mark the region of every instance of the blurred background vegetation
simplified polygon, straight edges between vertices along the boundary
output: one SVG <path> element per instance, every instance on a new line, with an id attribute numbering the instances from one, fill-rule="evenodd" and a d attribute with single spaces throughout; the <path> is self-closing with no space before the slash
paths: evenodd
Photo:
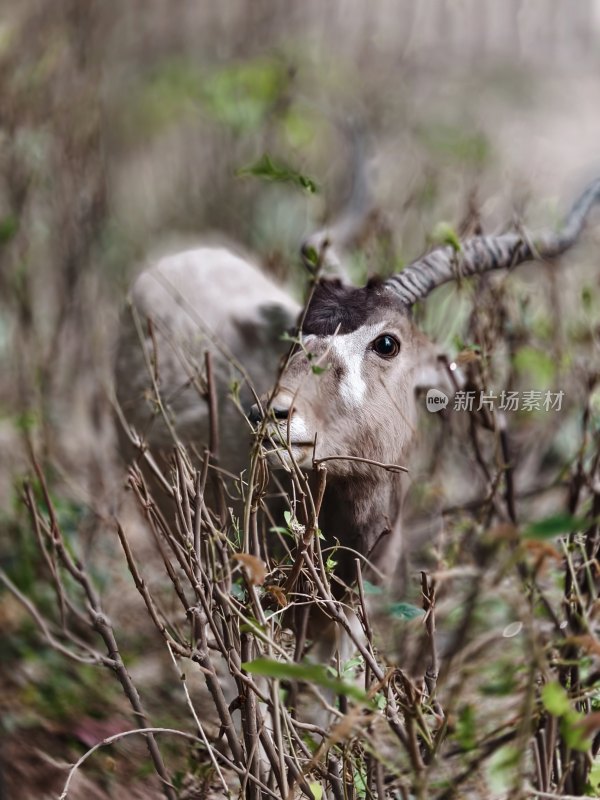
<path id="1" fill-rule="evenodd" d="M 356 119 L 367 129 L 377 223 L 353 258 L 357 277 L 398 269 L 434 243 L 442 221 L 461 235 L 501 230 L 517 220 L 532 228 L 555 223 L 582 184 L 600 174 L 600 2 L 547 0 L 411 0 L 333 1 L 224 0 L 220 3 L 155 0 L 1 0 L 0 5 L 0 560 L 18 589 L 52 617 L 54 599 L 22 501 L 23 480 L 31 471 L 30 450 L 37 452 L 66 536 L 90 566 L 110 612 L 125 629 L 130 670 L 143 687 L 154 723 L 169 725 L 176 714 L 176 679 L 166 684 L 156 642 L 121 559 L 111 519 L 122 503 L 123 474 L 115 450 L 111 381 L 112 350 L 120 312 L 131 279 L 151 255 L 201 240 L 233 242 L 301 297 L 299 241 L 342 207 L 350 189 L 349 146 L 339 124 Z M 583 447 L 580 427 L 587 407 L 590 438 L 599 427 L 600 401 L 594 387 L 600 330 L 600 228 L 590 225 L 583 245 L 561 265 L 527 267 L 508 279 L 442 289 L 417 313 L 424 328 L 453 355 L 470 349 L 484 356 L 488 386 L 521 388 L 565 390 L 567 400 L 559 423 L 548 415 L 514 414 L 510 420 L 525 520 L 551 514 L 564 507 L 564 484 Z M 2 723 L 0 754 L 6 798 L 57 797 L 64 780 L 64 764 L 104 736 L 122 730 L 127 710 L 109 673 L 68 663 L 39 640 L 26 609 L 9 592 L 0 593 L 0 696 Z M 447 530 L 443 510 L 475 502 L 486 487 L 464 445 L 464 422 L 424 419 L 409 538 L 426 543 L 469 525 L 460 515 Z M 149 797 L 143 744 L 126 744 L 126 759 L 103 753 L 78 788 L 89 797 Z M 291 179 L 280 183 L 239 173 L 265 155 L 316 182 L 314 193 Z M 482 626 L 509 623 L 518 612 L 501 592 L 480 609 Z M 511 698 L 506 667 L 523 653 L 487 663 L 489 693 Z M 477 724 L 477 697 L 462 707 L 458 735 L 467 752 Z M 476 798 L 507 792 L 501 759 Z M 198 785 L 186 795 L 187 766 L 180 753 L 181 797 L 204 797 Z M 455 551 L 447 564 L 471 558 Z M 547 483 L 556 490 L 535 494 Z"/>

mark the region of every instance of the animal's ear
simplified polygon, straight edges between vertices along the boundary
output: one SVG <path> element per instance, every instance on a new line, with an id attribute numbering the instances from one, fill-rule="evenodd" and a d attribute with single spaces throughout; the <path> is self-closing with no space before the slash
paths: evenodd
<path id="1" fill-rule="evenodd" d="M 289 308 L 277 303 L 261 304 L 259 311 L 260 315 L 271 341 L 276 338 L 280 338 L 283 334 L 288 333 L 296 326 L 297 320 L 296 315 L 291 313 Z"/>
<path id="2" fill-rule="evenodd" d="M 301 257 L 304 266 L 311 275 L 319 275 L 326 278 L 338 278 L 345 283 L 351 283 L 349 275 L 338 252 L 339 242 L 336 249 L 336 232 L 332 229 L 324 229 L 306 237 L 301 246 Z"/>
<path id="3" fill-rule="evenodd" d="M 255 316 L 235 321 L 237 328 L 247 344 L 256 347 L 280 350 L 284 353 L 289 347 L 289 342 L 285 334 L 293 334 L 297 321 L 296 314 L 292 313 L 290 308 L 276 302 L 260 305 Z"/>

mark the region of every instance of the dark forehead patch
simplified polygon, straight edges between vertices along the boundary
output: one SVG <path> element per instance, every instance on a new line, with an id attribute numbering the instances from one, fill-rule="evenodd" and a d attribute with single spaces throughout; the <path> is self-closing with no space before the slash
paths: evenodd
<path id="1" fill-rule="evenodd" d="M 316 287 L 303 324 L 304 334 L 333 335 L 336 331 L 342 334 L 349 333 L 366 324 L 376 315 L 377 311 L 383 308 L 393 308 L 398 311 L 400 307 L 391 292 L 386 291 L 379 279 L 372 280 L 364 287 L 358 288 L 345 285 L 338 279 L 320 281 Z"/>

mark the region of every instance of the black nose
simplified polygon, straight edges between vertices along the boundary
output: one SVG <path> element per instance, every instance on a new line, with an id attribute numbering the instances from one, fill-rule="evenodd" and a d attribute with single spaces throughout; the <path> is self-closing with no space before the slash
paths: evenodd
<path id="1" fill-rule="evenodd" d="M 258 404 L 254 404 L 251 408 L 248 414 L 248 418 L 252 425 L 257 425 L 261 421 L 263 417 L 261 409 Z"/>
<path id="2" fill-rule="evenodd" d="M 263 418 L 263 414 L 259 405 L 255 403 L 251 408 L 248 414 L 249 421 L 254 425 L 256 425 L 261 422 Z M 289 418 L 290 409 L 282 406 L 271 406 L 270 412 L 277 420 L 285 420 Z"/>

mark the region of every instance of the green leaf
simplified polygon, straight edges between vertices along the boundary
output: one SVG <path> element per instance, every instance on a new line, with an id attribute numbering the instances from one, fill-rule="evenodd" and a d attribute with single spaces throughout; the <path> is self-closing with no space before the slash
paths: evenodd
<path id="1" fill-rule="evenodd" d="M 291 183 L 311 193 L 316 193 L 318 189 L 315 181 L 307 176 L 292 168 L 282 163 L 275 163 L 269 155 L 265 153 L 254 163 L 237 170 L 236 175 L 240 177 L 252 176 L 260 178 L 264 180 L 275 182 L 284 182 Z"/>
<path id="2" fill-rule="evenodd" d="M 366 766 L 364 763 L 359 766 L 355 766 L 353 771 L 354 785 L 358 799 L 363 800 L 367 795 L 367 783 Z"/>
<path id="3" fill-rule="evenodd" d="M 241 602 L 245 602 L 247 599 L 247 593 L 245 589 L 241 584 L 242 583 L 236 581 L 231 585 L 230 590 L 231 595 Z"/>
<path id="4" fill-rule="evenodd" d="M 256 635 L 265 635 L 265 628 L 259 621 L 252 617 L 249 617 L 248 620 L 240 625 L 240 632 L 245 633 L 250 633 Z"/>
<path id="5" fill-rule="evenodd" d="M 310 782 L 309 785 L 310 790 L 313 794 L 314 800 L 322 800 L 323 796 L 323 790 L 321 784 L 316 782 Z"/>
<path id="6" fill-rule="evenodd" d="M 484 671 L 485 677 L 485 682 L 480 685 L 479 689 L 482 694 L 488 696 L 505 696 L 511 694 L 515 689 L 517 684 L 514 666 L 507 658 L 492 662 Z"/>
<path id="7" fill-rule="evenodd" d="M 194 63 L 183 59 L 168 59 L 157 63 L 145 78 L 144 82 L 137 92 L 133 92 L 127 105 L 123 111 L 122 122 L 126 136 L 133 138 L 153 136 L 178 123 L 187 116 L 194 113 L 202 96 L 203 85 L 202 76 Z"/>
<path id="8" fill-rule="evenodd" d="M 476 724 L 474 711 L 472 705 L 466 705 L 461 708 L 457 722 L 456 729 L 456 738 L 463 751 L 467 752 L 474 749 L 477 743 L 476 736 Z"/>
<path id="9" fill-rule="evenodd" d="M 589 526 L 590 522 L 565 513 L 561 513 L 546 518 L 530 524 L 526 527 L 522 534 L 522 538 L 527 539 L 546 539 L 575 532 Z"/>
<path id="10" fill-rule="evenodd" d="M 319 255 L 316 249 L 311 246 L 307 246 L 303 252 L 303 258 L 312 266 L 316 268 L 318 265 L 319 259 Z"/>
<path id="11" fill-rule="evenodd" d="M 361 703 L 370 703 L 367 694 L 359 688 L 331 675 L 325 666 L 307 662 L 295 663 L 282 662 L 265 658 L 260 658 L 244 663 L 240 666 L 249 673 L 286 680 L 295 680 L 313 683 L 333 691 L 338 694 L 350 697 Z"/>
<path id="12" fill-rule="evenodd" d="M 398 602 L 392 604 L 387 608 L 392 617 L 404 620 L 410 620 L 424 616 L 425 613 L 423 609 L 405 602 Z"/>
<path id="13" fill-rule="evenodd" d="M 458 235 L 454 229 L 449 223 L 442 221 L 436 225 L 432 233 L 432 237 L 435 243 L 451 246 L 455 252 L 461 252 L 462 246 Z"/>
<path id="14" fill-rule="evenodd" d="M 18 229 L 18 221 L 16 217 L 10 215 L 0 219 L 0 244 L 7 244 L 14 236 Z"/>
<path id="15" fill-rule="evenodd" d="M 207 111 L 217 120 L 237 132 L 249 132 L 257 130 L 274 112 L 278 100 L 286 90 L 289 83 L 289 73 L 278 59 L 261 58 L 237 63 L 229 63 L 205 77 L 203 84 L 203 104 Z"/>
<path id="16" fill-rule="evenodd" d="M 269 532 L 274 534 L 278 533 L 285 536 L 293 538 L 293 535 L 289 528 L 281 526 L 273 526 L 269 528 Z"/>
<path id="17" fill-rule="evenodd" d="M 337 565 L 337 560 L 331 556 L 330 555 L 327 559 L 325 566 L 328 573 L 332 573 L 335 569 Z"/>
<path id="18" fill-rule="evenodd" d="M 520 750 L 514 745 L 510 744 L 502 747 L 495 751 L 489 760 L 487 770 L 487 782 L 494 795 L 504 792 L 513 783 L 515 774 L 515 768 L 519 762 L 521 755 Z"/>
<path id="19" fill-rule="evenodd" d="M 541 691 L 541 699 L 544 707 L 548 712 L 554 716 L 560 717 L 571 712 L 571 707 L 567 693 L 565 689 L 556 681 L 545 684 Z"/>
<path id="20" fill-rule="evenodd" d="M 567 746 L 575 750 L 582 752 L 586 752 L 591 748 L 592 744 L 591 738 L 587 735 L 585 729 L 581 724 L 585 716 L 571 709 L 563 716 L 560 723 L 560 732 Z"/>
<path id="21" fill-rule="evenodd" d="M 586 788 L 586 791 L 589 796 L 596 797 L 600 796 L 600 757 L 596 757 L 593 762 L 591 769 L 588 776 L 588 784 Z"/>
<path id="22" fill-rule="evenodd" d="M 241 382 L 237 380 L 233 380 L 230 384 L 230 393 L 234 402 L 240 404 L 240 396 Z"/>
<path id="23" fill-rule="evenodd" d="M 295 108 L 291 107 L 283 115 L 280 122 L 282 131 L 289 145 L 292 150 L 300 150 L 307 147 L 310 143 L 317 135 L 318 128 L 316 123 L 310 116 L 306 109 Z"/>
<path id="24" fill-rule="evenodd" d="M 515 353 L 514 360 L 514 365 L 517 371 L 522 375 L 524 379 L 528 379 L 529 383 L 526 389 L 537 390 L 545 390 L 552 384 L 556 371 L 556 364 L 554 359 L 547 353 L 530 346 L 523 346 Z"/>
<path id="25" fill-rule="evenodd" d="M 311 370 L 315 375 L 319 375 L 324 373 L 328 370 L 329 366 L 322 367 L 315 364 L 316 365 L 311 365 Z"/>
<path id="26" fill-rule="evenodd" d="M 39 422 L 37 413 L 33 410 L 24 410 L 17 415 L 15 419 L 15 424 L 18 430 L 24 433 L 28 433 L 35 429 Z"/>
<path id="27" fill-rule="evenodd" d="M 342 667 L 341 671 L 344 676 L 349 674 L 354 676 L 354 671 L 358 668 L 362 666 L 364 662 L 363 656 L 358 655 L 351 658 L 344 663 Z"/>

